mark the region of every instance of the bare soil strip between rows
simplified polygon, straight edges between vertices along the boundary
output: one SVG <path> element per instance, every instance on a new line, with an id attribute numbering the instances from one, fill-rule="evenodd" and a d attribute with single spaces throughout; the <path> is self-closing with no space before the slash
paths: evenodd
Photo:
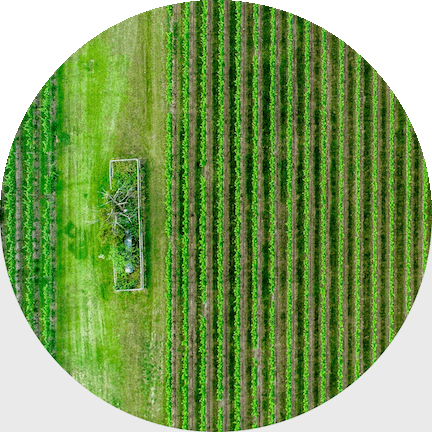
<path id="1" fill-rule="evenodd" d="M 315 189 L 315 181 L 314 171 L 315 167 L 314 160 L 314 131 L 312 119 L 314 112 L 314 88 L 313 84 L 314 78 L 314 67 L 315 59 L 313 54 L 314 50 L 314 36 L 313 38 L 314 25 L 311 23 L 309 35 L 309 83 L 305 83 L 310 88 L 310 97 L 309 101 L 305 101 L 309 106 L 309 118 L 305 118 L 305 122 L 309 124 L 310 135 L 309 142 L 304 144 L 309 147 L 310 160 L 309 161 L 309 201 L 308 205 L 309 211 L 309 219 L 310 229 L 308 243 L 309 274 L 307 276 L 309 279 L 309 293 L 307 294 L 309 298 L 309 311 L 308 315 L 309 323 L 308 336 L 309 354 L 309 358 L 305 359 L 308 365 L 308 403 L 309 409 L 315 406 L 314 393 L 314 385 L 316 385 L 313 378 L 315 369 L 314 355 L 315 345 L 314 321 L 316 307 L 314 293 L 315 288 L 314 284 L 314 280 L 316 269 L 314 265 L 316 252 L 314 245 L 315 243 L 315 232 L 314 228 L 317 218 L 317 209 L 315 205 L 316 198 Z"/>
<path id="2" fill-rule="evenodd" d="M 330 269 L 330 247 L 329 236 L 327 235 L 324 241 L 325 242 L 326 256 L 326 268 L 322 270 L 326 273 L 325 282 L 325 290 L 326 294 L 325 301 L 326 318 L 325 353 L 325 367 L 326 373 L 325 398 L 326 402 L 329 398 L 330 359 L 330 349 L 329 351 L 330 342 L 329 338 L 330 334 L 330 310 L 329 287 L 329 275 L 327 269 Z M 326 96 L 326 165 L 326 192 L 326 215 L 331 215 L 330 214 L 330 184 L 329 180 L 330 174 L 329 169 L 331 162 L 331 157 L 328 144 L 331 127 L 329 105 L 329 79 L 327 79 Z M 331 35 L 326 32 L 326 45 L 325 47 L 327 55 L 326 57 L 327 61 L 326 67 L 328 72 L 330 69 L 330 52 L 329 48 Z M 326 233 L 329 233 L 330 229 L 330 216 L 326 217 Z M 328 73 L 326 77 L 330 77 Z"/>
<path id="3" fill-rule="evenodd" d="M 343 231 L 345 240 L 343 246 L 343 256 L 344 260 L 343 273 L 343 356 L 343 378 L 342 385 L 344 390 L 349 384 L 349 377 L 348 368 L 350 352 L 349 351 L 349 326 L 348 303 L 349 299 L 348 290 L 350 281 L 347 266 L 347 259 L 349 251 L 348 238 L 348 223 L 349 201 L 348 174 L 349 146 L 347 129 L 348 121 L 347 111 L 348 77 L 348 46 L 344 43 L 344 52 L 343 56 L 344 72 L 343 80 L 344 92 L 344 104 L 342 121 L 345 126 L 344 130 L 343 149 L 344 168 L 343 173 Z"/>
<path id="4" fill-rule="evenodd" d="M 280 171 L 278 167 L 281 149 L 281 119 L 280 82 L 280 53 L 281 37 L 280 10 L 276 9 L 275 14 L 276 27 L 275 68 L 275 152 L 275 205 L 275 240 L 274 244 L 275 250 L 275 286 L 274 293 L 275 313 L 275 356 L 274 360 L 275 364 L 274 372 L 275 378 L 275 390 L 274 395 L 275 399 L 274 403 L 275 409 L 275 422 L 281 421 L 280 391 L 283 387 L 283 383 L 282 379 L 284 375 L 281 360 L 283 355 L 280 342 L 283 336 L 282 329 L 280 323 L 280 304 L 279 300 L 281 288 L 280 267 L 282 251 L 280 245 L 281 245 L 280 212 L 281 203 L 280 194 Z"/>
<path id="5" fill-rule="evenodd" d="M 34 191 L 33 206 L 33 215 L 34 219 L 33 224 L 33 258 L 35 268 L 40 266 L 41 237 L 40 206 L 40 201 L 41 165 L 40 153 L 41 141 L 41 114 L 40 114 L 42 95 L 42 91 L 40 91 L 36 99 L 37 103 L 37 107 L 35 111 L 36 125 L 34 136 L 34 145 L 35 149 L 33 157 L 33 164 L 35 175 L 33 182 Z M 35 303 L 35 317 L 34 315 L 35 326 L 34 330 L 39 339 L 41 335 L 40 309 L 41 301 L 40 272 L 35 274 L 35 289 L 34 293 Z"/>
<path id="6" fill-rule="evenodd" d="M 248 404 L 248 387 L 249 383 L 247 379 L 246 370 L 247 367 L 246 362 L 248 352 L 247 347 L 246 332 L 248 328 L 247 323 L 246 307 L 248 298 L 246 266 L 248 262 L 246 254 L 246 239 L 248 231 L 246 225 L 246 202 L 247 198 L 246 191 L 246 118 L 245 120 L 246 112 L 247 97 L 246 90 L 246 37 L 244 33 L 246 26 L 245 2 L 241 4 L 241 27 L 242 31 L 241 54 L 241 186 L 241 233 L 240 231 L 241 238 L 240 242 L 241 246 L 240 277 L 240 291 L 241 295 L 240 312 L 240 379 L 241 393 L 240 398 L 241 408 L 240 412 L 241 422 L 241 428 L 246 430 L 248 423 L 246 420 L 246 416 Z"/>
<path id="7" fill-rule="evenodd" d="M 298 356 L 296 355 L 297 333 L 297 321 L 295 318 L 297 312 L 295 306 L 297 302 L 297 295 L 298 297 L 296 278 L 297 280 L 297 266 L 296 266 L 298 250 L 295 238 L 296 234 L 297 216 L 297 192 L 296 188 L 298 173 L 294 167 L 296 166 L 299 148 L 298 143 L 297 122 L 298 85 L 295 75 L 297 68 L 297 58 L 296 54 L 297 48 L 297 17 L 295 14 L 292 21 L 293 25 L 292 29 L 293 39 L 293 59 L 292 63 L 293 79 L 293 115 L 292 122 L 293 126 L 292 149 L 292 162 L 293 164 L 291 192 L 292 190 L 292 278 L 292 319 L 290 324 L 292 332 L 291 369 L 291 395 L 287 396 L 292 398 L 291 413 L 287 413 L 289 417 L 296 415 L 295 409 L 298 390 L 297 391 L 296 380 L 294 379 L 298 361 Z"/>
<path id="8" fill-rule="evenodd" d="M 258 412 L 257 427 L 263 426 L 263 368 L 262 349 L 264 329 L 263 314 L 262 283 L 263 285 L 263 256 L 262 251 L 264 238 L 263 217 L 264 204 L 263 187 L 264 176 L 263 175 L 263 102 L 262 98 L 263 84 L 262 59 L 262 8 L 260 5 L 259 9 L 258 30 L 259 34 L 258 41 L 259 48 L 258 49 L 258 186 L 257 190 L 258 202 L 258 235 L 257 239 L 258 245 L 258 306 L 257 310 L 258 344 L 257 354 L 258 370 L 258 379 L 257 392 Z"/>
<path id="9" fill-rule="evenodd" d="M 213 348 L 216 341 L 214 341 L 214 328 L 213 324 L 214 304 L 215 298 L 213 294 L 214 285 L 213 280 L 213 193 L 213 135 L 212 131 L 213 117 L 212 92 L 212 55 L 213 29 L 212 25 L 213 21 L 213 2 L 209 1 L 207 20 L 208 24 L 207 31 L 207 45 L 206 49 L 207 61 L 207 70 L 206 74 L 207 84 L 206 142 L 206 155 L 207 163 L 204 170 L 204 174 L 206 181 L 206 190 L 207 194 L 206 207 L 206 247 L 207 269 L 206 273 L 207 283 L 207 304 L 205 310 L 205 315 L 207 323 L 206 334 L 207 332 L 207 362 L 206 385 L 207 400 L 206 413 L 206 420 L 207 430 L 213 430 L 213 421 L 217 415 L 216 395 L 214 389 L 214 384 L 215 370 L 214 363 L 215 359 Z"/>
<path id="10" fill-rule="evenodd" d="M 22 128 L 19 128 L 17 135 L 16 148 L 15 147 L 16 187 L 16 231 L 15 235 L 16 247 L 15 249 L 16 253 L 16 277 L 15 284 L 16 296 L 19 304 L 23 309 L 23 294 L 22 290 L 23 278 L 23 265 L 22 242 L 23 209 L 22 208 Z"/>
<path id="11" fill-rule="evenodd" d="M 196 204 L 195 199 L 197 186 L 195 180 L 195 175 L 197 144 L 197 137 L 196 130 L 197 120 L 196 81 L 196 2 L 191 2 L 190 7 L 189 66 L 189 123 L 190 127 L 189 131 L 189 292 L 189 312 L 188 310 L 189 332 L 188 338 L 189 348 L 188 381 L 188 410 L 189 420 L 188 427 L 192 430 L 196 430 L 195 388 L 196 390 L 197 352 L 197 288 L 198 284 L 196 270 L 196 249 L 197 245 L 196 238 L 197 216 L 195 210 Z"/>
<path id="12" fill-rule="evenodd" d="M 364 243 L 363 239 L 364 227 L 364 155 L 365 148 L 364 141 L 364 128 L 361 126 L 360 141 L 360 204 L 360 249 L 360 279 L 362 282 L 364 270 L 363 260 L 362 257 L 364 257 Z M 359 287 L 360 299 L 360 357 L 359 361 L 360 365 L 360 376 L 364 371 L 364 349 L 363 345 L 364 335 L 364 301 L 365 303 L 363 285 L 361 282 Z M 361 103 L 360 106 L 360 125 L 363 126 L 364 108 L 364 87 L 363 64 L 363 58 L 361 61 L 360 84 Z"/>
<path id="13" fill-rule="evenodd" d="M 230 126 L 229 109 L 230 88 L 229 73 L 229 56 L 230 52 L 229 41 L 229 23 L 230 1 L 224 0 L 224 8 L 222 12 L 224 15 L 224 73 L 224 103 L 223 150 L 223 170 L 224 174 L 223 181 L 223 280 L 224 293 L 223 310 L 223 320 L 223 385 L 224 389 L 223 404 L 223 426 L 224 430 L 229 430 L 230 409 L 229 398 L 230 391 L 229 384 L 229 362 L 231 347 L 231 341 L 229 338 L 229 310 L 230 306 L 228 302 L 230 293 L 229 265 L 230 249 L 229 227 L 230 223 L 229 205 L 230 167 L 230 139 L 229 130 Z"/>
<path id="14" fill-rule="evenodd" d="M 172 149 L 173 163 L 172 202 L 173 219 L 171 245 L 173 257 L 172 262 L 172 370 L 172 424 L 175 428 L 181 426 L 180 389 L 181 353 L 180 349 L 181 345 L 180 335 L 181 331 L 181 307 L 179 294 L 179 265 L 178 260 L 179 254 L 178 245 L 178 234 L 180 229 L 179 206 L 179 176 L 180 172 L 179 147 L 179 129 L 180 123 L 178 94 L 179 96 L 179 62 L 180 58 L 178 46 L 178 26 L 180 14 L 180 4 L 173 5 L 173 26 L 177 28 L 177 33 L 174 31 L 173 44 L 173 86 L 172 90 L 173 96 L 172 100 L 173 130 L 173 136 Z"/>

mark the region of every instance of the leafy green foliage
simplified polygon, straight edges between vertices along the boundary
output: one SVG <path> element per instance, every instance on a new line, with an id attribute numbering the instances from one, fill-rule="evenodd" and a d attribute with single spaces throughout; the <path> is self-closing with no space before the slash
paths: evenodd
<path id="1" fill-rule="evenodd" d="M 287 354 L 286 391 L 287 397 L 286 402 L 287 418 L 291 418 L 292 408 L 291 393 L 292 395 L 292 318 L 293 298 L 292 293 L 293 271 L 293 264 L 292 247 L 293 243 L 292 220 L 293 196 L 292 188 L 293 156 L 292 145 L 293 147 L 293 58 L 294 54 L 293 39 L 293 14 L 288 14 L 289 21 L 288 36 L 288 49 L 287 72 L 288 77 L 287 90 L 287 129 L 286 133 L 287 141 L 287 211 L 288 215 L 286 229 L 287 227 L 287 284 L 288 288 L 287 297 L 287 335 L 286 339 L 287 345 Z"/>

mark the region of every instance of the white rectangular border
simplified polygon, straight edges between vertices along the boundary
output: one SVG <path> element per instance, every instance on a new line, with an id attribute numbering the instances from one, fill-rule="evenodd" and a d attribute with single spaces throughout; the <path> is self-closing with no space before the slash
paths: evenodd
<path id="1" fill-rule="evenodd" d="M 140 212 L 141 204 L 141 183 L 140 172 L 141 164 L 140 160 L 136 158 L 130 159 L 118 159 L 110 160 L 109 165 L 109 178 L 110 188 L 112 188 L 112 180 L 114 173 L 114 163 L 119 162 L 130 162 L 135 161 L 137 169 L 137 177 L 138 209 L 139 235 L 139 246 L 140 268 L 140 288 L 128 289 L 116 289 L 117 281 L 117 277 L 115 267 L 113 262 L 114 289 L 117 292 L 140 291 L 145 288 L 144 283 L 144 276 L 143 247 L 143 238 L 142 231 L 141 210 Z"/>

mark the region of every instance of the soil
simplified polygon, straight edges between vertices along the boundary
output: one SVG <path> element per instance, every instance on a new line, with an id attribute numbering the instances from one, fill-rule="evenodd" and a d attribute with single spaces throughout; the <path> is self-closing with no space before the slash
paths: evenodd
<path id="1" fill-rule="evenodd" d="M 280 65 L 281 33 L 280 10 L 275 10 L 276 30 L 276 55 L 275 66 L 276 70 L 275 83 L 275 185 L 275 249 L 275 288 L 274 292 L 275 304 L 275 402 L 275 422 L 281 421 L 281 415 L 280 404 L 281 400 L 280 395 L 283 388 L 284 380 L 283 365 L 281 361 L 284 355 L 281 342 L 282 338 L 280 316 L 281 308 L 281 304 L 279 300 L 281 296 L 281 283 L 283 283 L 280 277 L 281 254 L 283 254 L 283 250 L 281 247 L 281 227 L 280 223 L 282 203 L 280 197 L 281 192 L 280 187 L 280 171 L 278 168 L 278 161 L 280 160 L 281 144 L 281 123 L 280 125 L 281 115 L 280 86 Z"/>
<path id="2" fill-rule="evenodd" d="M 207 70 L 206 74 L 207 86 L 207 95 L 206 134 L 207 138 L 206 145 L 206 155 L 207 163 L 204 169 L 204 174 L 206 182 L 207 197 L 206 204 L 206 225 L 207 229 L 206 238 L 206 247 L 207 269 L 206 275 L 207 281 L 207 306 L 205 309 L 205 316 L 207 323 L 206 334 L 207 332 L 207 362 L 206 385 L 207 400 L 206 409 L 206 421 L 207 429 L 214 429 L 212 421 L 215 419 L 217 411 L 216 406 L 216 395 L 214 390 L 215 362 L 215 357 L 213 351 L 213 347 L 215 343 L 213 319 L 214 313 L 214 304 L 215 298 L 214 294 L 213 273 L 213 233 L 212 229 L 213 223 L 213 140 L 212 126 L 213 118 L 212 93 L 212 64 L 211 57 L 213 38 L 213 30 L 212 26 L 213 18 L 213 2 L 208 2 L 207 29 Z"/>
<path id="3" fill-rule="evenodd" d="M 22 158 L 21 137 L 22 131 L 20 127 L 17 136 L 15 155 L 16 171 L 16 232 L 15 236 L 16 242 L 16 278 L 15 287 L 17 300 L 21 307 L 23 307 L 23 295 L 22 291 L 23 277 L 23 267 L 22 244 L 22 230 L 23 220 L 22 197 Z"/>
<path id="4" fill-rule="evenodd" d="M 173 117 L 173 138 L 172 149 L 173 163 L 172 202 L 172 209 L 173 213 L 171 242 L 172 254 L 172 358 L 172 427 L 181 427 L 181 410 L 179 397 L 180 393 L 181 349 L 181 321 L 182 317 L 181 310 L 181 300 L 179 294 L 179 279 L 178 275 L 179 267 L 178 259 L 180 251 L 177 237 L 180 229 L 179 223 L 179 176 L 180 170 L 179 139 L 180 117 L 178 114 L 179 94 L 179 77 L 178 66 L 180 59 L 180 53 L 178 47 L 178 41 L 174 37 L 173 77 L 178 78 L 173 80 L 173 86 L 172 90 L 173 96 L 171 110 Z M 173 5 L 173 14 L 172 23 L 179 23 L 180 11 L 180 4 Z"/>
<path id="5" fill-rule="evenodd" d="M 189 314 L 188 318 L 189 324 L 189 352 L 188 379 L 189 386 L 188 395 L 189 429 L 196 430 L 195 400 L 197 363 L 197 333 L 198 329 L 197 316 L 197 301 L 198 303 L 197 291 L 198 285 L 196 269 L 196 233 L 197 221 L 195 197 L 196 184 L 195 179 L 195 173 L 197 145 L 196 122 L 197 124 L 196 95 L 196 2 L 190 2 L 190 37 L 189 42 L 190 46 L 189 59 L 189 91 L 190 93 L 189 102 L 189 205 Z"/>
<path id="6" fill-rule="evenodd" d="M 228 304 L 230 288 L 229 273 L 229 260 L 230 254 L 229 248 L 230 244 L 229 229 L 230 222 L 229 207 L 230 169 L 230 141 L 229 130 L 230 126 L 229 105 L 230 88 L 229 85 L 229 56 L 230 52 L 229 43 L 229 20 L 225 18 L 224 27 L 224 115 L 225 120 L 223 134 L 223 156 L 224 160 L 223 165 L 224 176 L 223 185 L 223 205 L 224 209 L 223 220 L 224 243 L 223 248 L 223 278 L 224 294 L 223 313 L 224 317 L 223 324 L 223 386 L 224 390 L 223 401 L 223 424 L 224 430 L 229 430 L 230 406 L 229 402 L 230 398 L 229 378 L 230 374 L 229 367 L 229 360 L 232 347 L 229 337 L 229 304 Z M 230 0 L 224 0 L 225 17 L 229 17 L 230 4 Z"/>
<path id="7" fill-rule="evenodd" d="M 291 413 L 287 413 L 288 417 L 295 414 L 295 403 L 297 396 L 296 380 L 294 379 L 297 366 L 296 345 L 296 339 L 295 337 L 298 333 L 297 327 L 298 327 L 295 317 L 297 312 L 295 306 L 297 302 L 296 266 L 297 258 L 297 245 L 294 239 L 295 229 L 297 222 L 297 205 L 294 204 L 297 202 L 297 193 L 296 189 L 297 179 L 297 170 L 293 169 L 292 182 L 292 225 L 293 229 L 292 256 L 292 274 L 291 278 L 292 282 L 292 315 L 291 328 L 293 340 L 292 346 L 291 365 L 292 374 L 291 375 L 291 396 L 292 404 Z M 292 70 L 294 74 L 297 69 L 296 53 L 297 45 L 297 17 L 293 16 L 293 26 L 292 30 L 293 34 L 293 59 Z M 296 127 L 293 128 L 292 151 L 293 167 L 297 166 L 298 151 L 298 137 Z M 297 125 L 297 113 L 296 109 L 298 96 L 297 82 L 293 78 L 293 125 Z"/>
<path id="8" fill-rule="evenodd" d="M 263 81 L 262 58 L 262 7 L 259 7 L 259 26 L 258 30 L 259 34 L 258 41 L 258 186 L 257 190 L 258 202 L 258 231 L 257 235 L 258 249 L 258 303 L 257 312 L 258 320 L 257 324 L 258 330 L 258 343 L 257 352 L 258 374 L 257 396 L 258 412 L 257 427 L 263 426 L 263 362 L 262 353 L 263 337 L 265 330 L 263 319 L 263 301 L 262 297 L 263 271 L 263 256 L 261 252 L 263 247 L 264 239 L 264 225 L 263 221 L 264 201 L 263 184 L 264 180 L 263 167 L 263 150 L 262 146 L 263 136 L 263 101 L 262 97 Z"/>

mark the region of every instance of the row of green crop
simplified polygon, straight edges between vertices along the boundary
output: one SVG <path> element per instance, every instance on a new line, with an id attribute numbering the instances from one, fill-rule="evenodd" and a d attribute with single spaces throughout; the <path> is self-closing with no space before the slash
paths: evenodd
<path id="1" fill-rule="evenodd" d="M 428 242 L 428 232 L 430 232 L 430 228 L 428 222 L 430 211 L 430 185 L 427 170 L 426 162 L 424 158 L 423 159 L 423 207 L 422 211 L 423 215 L 423 251 L 423 273 L 426 267 L 428 257 L 429 249 L 430 237 Z"/>
<path id="2" fill-rule="evenodd" d="M 173 215 L 172 208 L 172 187 L 173 165 L 173 154 L 172 150 L 173 140 L 173 118 L 171 110 L 169 109 L 166 120 L 166 164 L 165 168 L 166 186 L 166 196 L 165 200 L 166 214 L 166 218 L 165 231 L 167 236 L 166 273 L 166 302 L 167 306 L 166 317 L 166 335 L 167 339 L 166 346 L 166 374 L 165 397 L 167 421 L 167 425 L 172 426 L 172 261 L 172 249 L 171 245 L 172 229 L 172 219 Z M 169 31 L 167 34 L 167 50 L 166 71 L 167 79 L 166 98 L 168 107 L 170 108 L 172 103 L 173 97 L 173 32 L 172 27 L 173 9 L 172 5 L 167 6 Z"/>
<path id="3" fill-rule="evenodd" d="M 32 329 L 34 330 L 35 287 L 36 269 L 34 257 L 34 242 L 33 238 L 34 226 L 34 212 L 33 205 L 35 192 L 34 187 L 35 172 L 34 163 L 35 151 L 36 151 L 34 138 L 35 128 L 34 124 L 35 109 L 34 102 L 27 112 L 24 121 L 24 130 L 22 142 L 22 153 L 23 169 L 24 173 L 22 185 L 23 230 L 24 234 L 22 251 L 27 272 L 23 279 L 24 305 L 24 314 Z"/>
<path id="4" fill-rule="evenodd" d="M 344 287 L 343 275 L 344 257 L 343 253 L 344 233 L 343 226 L 344 214 L 343 210 L 344 192 L 343 186 L 344 178 L 344 121 L 343 117 L 344 109 L 344 77 L 345 73 L 344 58 L 344 44 L 342 40 L 339 40 L 339 128 L 339 162 L 338 160 L 339 181 L 338 190 L 339 188 L 338 207 L 339 212 L 338 217 L 339 221 L 338 240 L 338 290 L 339 294 L 338 303 L 338 333 L 339 337 L 338 344 L 338 390 L 340 393 L 343 389 L 343 334 L 344 330 L 343 323 L 343 309 Z"/>
<path id="5" fill-rule="evenodd" d="M 355 213 L 355 314 L 356 320 L 355 343 L 356 356 L 355 359 L 355 374 L 356 380 L 360 375 L 360 235 L 361 231 L 360 210 L 360 204 L 361 200 L 360 191 L 360 184 L 361 180 L 360 175 L 360 162 L 361 126 L 361 115 L 360 117 L 361 101 L 360 76 L 361 72 L 361 58 L 358 53 L 356 56 L 356 151 L 355 184 L 356 190 L 355 194 L 356 198 Z"/>
<path id="6" fill-rule="evenodd" d="M 394 334 L 394 242 L 395 238 L 394 221 L 395 210 L 394 189 L 394 174 L 395 166 L 394 168 L 395 146 L 395 134 L 394 101 L 394 93 L 390 91 L 390 133 L 389 164 L 389 193 L 390 191 L 389 206 L 390 211 L 389 220 L 389 236 L 390 240 L 389 255 L 389 343 L 393 340 Z"/>
<path id="7" fill-rule="evenodd" d="M 275 128 L 275 104 L 276 82 L 276 22 L 275 9 L 271 8 L 271 34 L 270 57 L 270 147 L 269 170 L 270 186 L 269 190 L 270 210 L 270 236 L 269 259 L 269 289 L 271 298 L 270 313 L 270 341 L 269 382 L 270 386 L 269 399 L 269 410 L 270 416 L 269 421 L 270 425 L 275 423 L 275 227 L 275 185 L 276 181 L 275 170 L 276 131 Z"/>
<path id="8" fill-rule="evenodd" d="M 291 381 L 292 371 L 292 310 L 292 287 L 293 279 L 292 275 L 293 269 L 292 249 L 293 243 L 292 220 L 292 209 L 293 205 L 292 192 L 293 153 L 292 149 L 293 141 L 293 68 L 293 56 L 294 52 L 293 45 L 293 22 L 294 18 L 293 14 L 289 13 L 288 18 L 288 48 L 287 71 L 288 78 L 287 83 L 287 94 L 286 99 L 287 109 L 287 128 L 286 132 L 287 146 L 287 215 L 287 257 L 287 333 L 286 337 L 287 347 L 286 393 L 286 406 L 287 418 L 291 418 L 292 406 L 291 396 L 292 392 L 292 385 Z"/>
<path id="9" fill-rule="evenodd" d="M 258 50 L 259 28 L 259 5 L 253 4 L 253 44 L 254 48 L 253 63 L 253 152 L 252 160 L 253 162 L 252 177 L 252 272 L 252 346 L 255 353 L 258 346 L 258 323 L 257 319 L 258 307 L 258 244 L 257 240 L 258 230 L 258 197 L 257 193 L 258 179 Z M 253 428 L 257 427 L 258 409 L 257 395 L 258 379 L 258 364 L 257 359 L 254 355 L 253 362 L 252 379 L 251 384 Z"/>
<path id="10" fill-rule="evenodd" d="M 373 199 L 372 226 L 373 237 L 372 248 L 373 249 L 372 256 L 372 327 L 372 350 L 373 362 L 375 362 L 377 355 L 377 294 L 377 271 L 378 265 L 377 250 L 378 234 L 377 230 L 378 212 L 378 164 L 377 157 L 378 135 L 377 119 L 378 107 L 377 74 L 375 70 L 373 72 L 373 166 L 372 179 Z"/>
<path id="11" fill-rule="evenodd" d="M 45 198 L 41 202 L 41 270 L 42 282 L 41 311 L 40 315 L 41 325 L 41 338 L 42 342 L 48 351 L 53 355 L 54 349 L 54 338 L 53 307 L 55 303 L 53 261 L 53 247 L 51 239 L 52 228 L 54 223 L 53 210 L 54 210 L 53 193 L 55 189 L 54 141 L 55 123 L 52 112 L 52 104 L 54 100 L 54 95 L 55 89 L 51 78 L 46 84 L 41 93 L 40 119 L 41 125 L 41 188 Z"/>
<path id="12" fill-rule="evenodd" d="M 407 187 L 406 200 L 406 252 L 407 250 L 406 259 L 406 285 L 407 289 L 406 298 L 406 314 L 408 314 L 412 306 L 411 287 L 411 225 L 412 221 L 411 214 L 411 196 L 412 192 L 411 175 L 411 150 L 412 146 L 411 141 L 412 138 L 411 133 L 411 123 L 409 119 L 407 119 L 406 132 L 406 145 L 407 149 L 406 170 L 406 183 Z"/>
<path id="13" fill-rule="evenodd" d="M 242 2 L 235 2 L 235 9 L 236 24 L 235 33 L 235 132 L 234 143 L 235 165 L 235 227 L 234 231 L 235 245 L 235 269 L 234 267 L 235 276 L 234 335 L 233 335 L 235 363 L 234 378 L 234 430 L 241 430 L 241 420 L 240 416 L 241 404 L 240 351 L 240 313 L 241 285 L 241 249 L 241 217 L 240 213 L 241 203 L 241 123 L 241 56 L 242 55 L 241 44 Z"/>
<path id="14" fill-rule="evenodd" d="M 320 362 L 320 403 L 325 403 L 326 375 L 326 301 L 327 282 L 326 277 L 327 273 L 326 258 L 327 229 L 326 225 L 327 205 L 326 193 L 327 177 L 326 173 L 327 145 L 327 60 L 326 31 L 322 28 L 322 56 L 321 60 L 322 74 L 322 87 L 320 112 L 321 122 L 321 143 L 320 166 L 320 195 L 321 199 L 320 218 L 321 257 L 320 268 L 320 302 L 321 306 L 320 311 L 321 322 L 320 333 L 320 345 L 321 349 Z"/>
<path id="15" fill-rule="evenodd" d="M 304 142 L 305 146 L 303 179 L 305 179 L 304 186 L 304 223 L 303 227 L 304 239 L 304 288 L 305 292 L 304 311 L 304 339 L 305 343 L 304 350 L 304 357 L 303 380 L 304 384 L 303 391 L 303 413 L 309 409 L 309 341 L 309 304 L 310 292 L 309 275 L 310 271 L 309 256 L 309 237 L 310 233 L 309 214 L 309 196 L 310 162 L 310 72 L 310 22 L 306 20 L 305 25 L 305 103 L 305 131 Z"/>
<path id="16" fill-rule="evenodd" d="M 216 171 L 217 195 L 216 199 L 217 205 L 216 219 L 217 243 L 217 309 L 218 313 L 217 318 L 217 400 L 222 402 L 224 389 L 224 360 L 223 355 L 224 295 L 223 272 L 223 252 L 224 246 L 223 229 L 224 207 L 223 197 L 224 193 L 223 183 L 224 175 L 224 160 L 223 153 L 224 141 L 223 137 L 224 125 L 224 23 L 224 0 L 218 0 L 216 6 L 218 14 L 218 27 L 217 31 L 218 49 L 217 80 L 217 142 Z M 223 409 L 220 404 L 218 411 L 217 427 L 218 431 L 223 431 Z"/>
<path id="17" fill-rule="evenodd" d="M 188 397 L 189 393 L 189 317 L 188 319 L 189 311 L 189 96 L 189 61 L 190 43 L 189 39 L 190 29 L 190 4 L 184 2 L 182 42 L 182 55 L 183 67 L 181 80 L 182 82 L 182 121 L 183 139 L 181 143 L 181 147 L 182 179 L 181 178 L 182 191 L 181 195 L 183 212 L 182 217 L 181 252 L 181 279 L 183 302 L 183 326 L 182 331 L 184 348 L 181 377 L 182 407 L 182 428 L 187 430 L 188 426 L 189 415 L 188 411 L 189 403 Z"/>
<path id="18" fill-rule="evenodd" d="M 10 281 L 15 294 L 16 294 L 16 221 L 16 194 L 17 190 L 16 183 L 16 161 L 15 154 L 18 138 L 15 138 L 6 165 L 3 184 L 5 223 L 6 227 L 5 238 L 5 261 Z"/>
<path id="19" fill-rule="evenodd" d="M 201 60 L 201 68 L 199 73 L 200 93 L 199 107 L 198 111 L 200 115 L 199 150 L 199 165 L 201 169 L 199 188 L 199 205 L 200 211 L 198 224 L 199 228 L 198 252 L 199 256 L 199 297 L 202 305 L 206 304 L 207 300 L 207 284 L 206 271 L 207 267 L 206 254 L 206 223 L 207 213 L 206 208 L 207 204 L 206 199 L 206 181 L 203 171 L 207 162 L 206 157 L 206 141 L 207 137 L 206 132 L 207 90 L 207 81 L 206 77 L 207 69 L 207 54 L 206 50 L 207 40 L 207 24 L 208 5 L 207 0 L 203 0 L 201 14 L 200 40 L 202 49 Z M 199 367 L 199 399 L 200 403 L 199 420 L 200 430 L 207 430 L 206 417 L 206 385 L 207 363 L 207 333 L 206 329 L 207 323 L 203 311 L 199 321 L 199 352 L 201 361 Z"/>

